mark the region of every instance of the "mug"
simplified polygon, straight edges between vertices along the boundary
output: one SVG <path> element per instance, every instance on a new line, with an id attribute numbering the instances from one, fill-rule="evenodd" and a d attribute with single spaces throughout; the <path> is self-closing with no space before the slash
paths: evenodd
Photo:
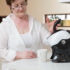
<path id="1" fill-rule="evenodd" d="M 47 60 L 47 56 L 48 50 L 46 49 L 40 49 L 37 51 L 37 55 L 38 61 L 42 62 L 46 62 Z"/>

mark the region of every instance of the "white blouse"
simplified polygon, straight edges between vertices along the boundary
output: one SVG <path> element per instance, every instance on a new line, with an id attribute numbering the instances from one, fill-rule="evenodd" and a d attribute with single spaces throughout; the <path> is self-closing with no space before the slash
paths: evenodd
<path id="1" fill-rule="evenodd" d="M 33 42 L 31 34 L 32 33 L 28 32 L 24 34 L 21 34 L 21 36 L 24 42 L 26 48 L 31 48 L 32 46 L 32 40 Z"/>
<path id="2" fill-rule="evenodd" d="M 12 14 L 10 14 L 10 15 L 3 19 L 2 23 L 0 25 L 0 60 L 3 61 L 13 61 L 16 55 L 16 51 L 24 51 L 28 49 L 26 48 L 30 48 L 36 52 L 37 50 L 43 48 L 43 44 L 47 44 L 45 45 L 49 44 L 46 42 L 47 39 L 50 35 L 49 31 L 44 28 L 41 23 L 37 21 L 37 20 L 30 16 L 29 17 L 29 25 L 30 29 L 29 33 L 22 35 L 20 35 L 12 19 L 11 18 Z"/>

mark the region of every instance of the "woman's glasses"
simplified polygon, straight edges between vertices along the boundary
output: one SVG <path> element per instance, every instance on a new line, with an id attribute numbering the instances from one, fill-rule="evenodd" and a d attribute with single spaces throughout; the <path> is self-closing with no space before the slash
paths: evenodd
<path id="1" fill-rule="evenodd" d="M 26 6 L 27 3 L 26 2 L 22 2 L 24 3 L 13 5 L 15 6 L 11 6 L 11 7 L 14 11 L 14 9 L 19 9 L 21 7 L 22 9 L 25 5 Z"/>

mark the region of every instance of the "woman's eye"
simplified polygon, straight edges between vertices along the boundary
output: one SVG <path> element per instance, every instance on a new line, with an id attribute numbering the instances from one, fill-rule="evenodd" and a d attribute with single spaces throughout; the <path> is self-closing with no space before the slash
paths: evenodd
<path id="1" fill-rule="evenodd" d="M 26 5 L 26 2 L 22 2 L 24 3 L 21 3 L 21 5 Z"/>
<path id="2" fill-rule="evenodd" d="M 14 6 L 17 8 L 18 6 L 19 5 Z"/>
<path id="3" fill-rule="evenodd" d="M 24 5 L 22 2 L 21 5 Z"/>
<path id="4" fill-rule="evenodd" d="M 21 6 L 24 6 L 26 4 L 22 3 Z"/>

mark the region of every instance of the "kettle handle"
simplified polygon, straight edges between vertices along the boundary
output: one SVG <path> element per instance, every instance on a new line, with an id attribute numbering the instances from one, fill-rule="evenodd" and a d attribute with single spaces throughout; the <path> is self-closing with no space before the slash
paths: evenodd
<path id="1" fill-rule="evenodd" d="M 58 19 L 54 24 L 53 28 L 53 32 L 54 34 L 57 30 L 56 29 L 57 23 L 58 25 L 61 21 L 61 19 Z"/>

